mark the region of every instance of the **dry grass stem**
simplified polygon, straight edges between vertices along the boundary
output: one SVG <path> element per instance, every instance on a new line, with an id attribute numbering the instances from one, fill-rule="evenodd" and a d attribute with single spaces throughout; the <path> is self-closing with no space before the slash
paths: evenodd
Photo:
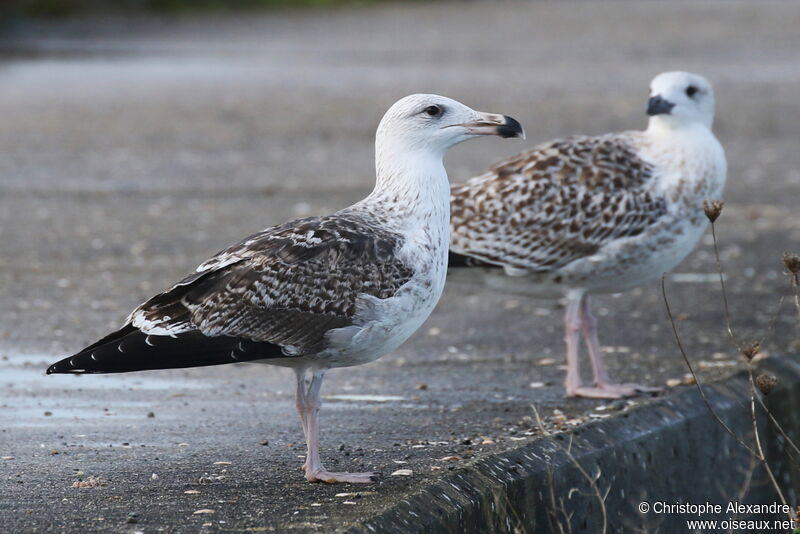
<path id="1" fill-rule="evenodd" d="M 720 284 L 722 289 L 722 293 L 724 308 L 724 316 L 728 333 L 734 345 L 742 353 L 742 349 L 735 336 L 732 329 L 727 295 L 721 261 L 717 242 L 715 225 L 712 219 L 711 225 L 713 244 L 716 266 Z"/>
<path id="2" fill-rule="evenodd" d="M 720 417 L 716 412 L 707 397 L 704 390 L 683 346 L 668 299 L 666 291 L 665 279 L 665 275 L 662 275 L 661 285 L 663 299 L 674 336 L 680 352 L 692 376 L 703 401 L 711 414 L 717 421 L 738 443 L 752 454 L 756 454 L 755 450 L 745 443 Z"/>
<path id="3" fill-rule="evenodd" d="M 767 460 L 762 447 L 761 440 L 758 428 L 755 405 L 755 399 L 758 395 L 756 383 L 751 369 L 748 369 L 751 387 L 751 421 L 753 426 L 756 446 L 758 453 L 758 459 L 762 464 L 782 504 L 788 505 L 787 501 Z M 795 516 L 790 511 L 789 518 L 794 520 Z"/>
<path id="4" fill-rule="evenodd" d="M 610 485 L 605 493 L 601 491 L 597 483 L 601 475 L 600 469 L 594 477 L 588 473 L 578 461 L 571 452 L 572 440 L 571 434 L 570 439 L 569 446 L 565 448 L 555 440 L 551 440 L 567 457 L 588 483 L 591 489 L 593 494 L 599 502 L 602 518 L 602 528 L 599 532 L 602 534 L 607 534 L 608 525 L 607 510 L 606 511 L 605 501 L 610 490 Z M 536 406 L 532 405 L 537 424 L 544 436 L 550 437 L 551 435 L 547 430 Z"/>
<path id="5" fill-rule="evenodd" d="M 746 363 L 750 386 L 749 412 L 754 435 L 755 449 L 744 442 L 718 415 L 708 400 L 684 348 L 667 297 L 665 279 L 662 275 L 662 296 L 679 350 L 693 378 L 704 403 L 715 420 L 745 449 L 750 453 L 752 461 L 760 463 L 763 467 L 778 498 L 783 505 L 788 505 L 786 498 L 768 461 L 762 445 L 762 438 L 759 432 L 756 402 L 767 416 L 769 421 L 785 440 L 787 448 L 800 455 L 800 450 L 771 413 L 762 397 L 773 390 L 778 381 L 775 376 L 764 374 L 755 377 L 753 361 L 761 346 L 772 331 L 786 297 L 782 295 L 765 331 L 759 341 L 743 344 L 738 341 L 732 327 L 727 293 L 717 240 L 714 222 L 720 214 L 723 204 L 718 201 L 705 201 L 704 210 L 711 223 L 713 245 L 723 304 L 725 322 L 728 334 L 737 350 L 743 356 Z M 783 262 L 792 278 L 796 306 L 800 315 L 800 296 L 798 296 L 798 273 L 800 273 L 800 255 L 784 254 Z M 745 479 L 746 485 L 740 492 L 740 500 L 746 493 L 746 488 L 752 480 L 752 473 Z M 797 511 L 793 511 L 788 514 L 790 520 L 797 521 Z M 786 451 L 790 462 L 794 464 L 794 458 Z"/>
<path id="6" fill-rule="evenodd" d="M 736 498 L 736 502 L 743 502 L 750 488 L 754 471 L 758 464 L 758 459 L 753 455 L 749 455 L 750 462 L 749 466 L 744 473 L 745 477 Z M 738 518 L 738 512 L 734 512 L 733 519 Z M 731 527 L 728 531 L 729 534 L 733 534 L 733 530 Z"/>

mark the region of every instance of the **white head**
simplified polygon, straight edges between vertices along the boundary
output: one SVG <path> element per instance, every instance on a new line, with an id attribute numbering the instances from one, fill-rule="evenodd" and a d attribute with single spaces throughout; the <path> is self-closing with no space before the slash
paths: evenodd
<path id="1" fill-rule="evenodd" d="M 650 125 L 662 128 L 676 129 L 690 126 L 703 125 L 710 130 L 713 123 L 715 102 L 712 87 L 708 80 L 699 75 L 681 71 L 661 73 L 654 78 L 650 85 L 650 98 L 648 102 L 647 112 L 650 117 Z"/>
<path id="2" fill-rule="evenodd" d="M 376 136 L 376 149 L 379 159 L 383 151 L 419 151 L 441 158 L 448 149 L 459 143 L 478 136 L 487 135 L 496 135 L 502 137 L 524 137 L 524 132 L 520 124 L 513 118 L 501 115 L 478 112 L 452 99 L 437 95 L 427 94 L 414 94 L 401 99 L 388 110 L 379 124 Z"/>

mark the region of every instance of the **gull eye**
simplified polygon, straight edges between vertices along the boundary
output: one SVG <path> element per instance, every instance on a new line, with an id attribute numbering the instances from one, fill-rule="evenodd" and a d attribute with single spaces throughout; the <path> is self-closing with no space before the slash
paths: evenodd
<path id="1" fill-rule="evenodd" d="M 424 109 L 424 113 L 432 117 L 436 117 L 441 115 L 443 111 L 440 107 L 435 105 L 431 105 Z"/>
<path id="2" fill-rule="evenodd" d="M 685 92 L 687 93 L 685 94 L 691 98 L 699 91 L 698 88 L 692 85 L 687 88 Z"/>

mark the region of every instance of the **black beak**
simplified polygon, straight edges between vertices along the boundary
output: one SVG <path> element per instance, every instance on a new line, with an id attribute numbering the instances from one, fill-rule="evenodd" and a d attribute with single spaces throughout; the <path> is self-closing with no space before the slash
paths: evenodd
<path id="1" fill-rule="evenodd" d="M 497 129 L 497 134 L 503 138 L 520 138 L 525 139 L 525 133 L 520 123 L 512 117 L 504 116 L 505 124 L 500 125 Z"/>
<path id="2" fill-rule="evenodd" d="M 662 114 L 670 114 L 671 110 L 675 105 L 675 104 L 665 99 L 658 95 L 651 97 L 648 101 L 647 114 L 651 116 Z"/>

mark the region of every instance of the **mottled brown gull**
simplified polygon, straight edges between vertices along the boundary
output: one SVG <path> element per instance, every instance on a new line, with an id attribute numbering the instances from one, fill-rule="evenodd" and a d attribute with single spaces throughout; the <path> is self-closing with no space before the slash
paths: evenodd
<path id="1" fill-rule="evenodd" d="M 490 171 L 452 188 L 451 267 L 479 266 L 490 284 L 550 298 L 566 296 L 565 334 L 567 350 L 566 393 L 570 396 L 616 398 L 651 389 L 634 384 L 615 384 L 610 381 L 597 337 L 597 323 L 590 311 L 590 294 L 621 292 L 660 278 L 689 254 L 708 225 L 702 201 L 721 197 L 727 175 L 724 150 L 713 134 L 714 100 L 711 84 L 701 76 L 685 72 L 666 72 L 653 78 L 647 112 L 650 117 L 647 129 L 589 137 L 573 137 L 542 144 L 490 167 Z M 586 387 L 580 376 L 578 353 L 581 333 L 586 341 L 595 383 Z"/>
<path id="2" fill-rule="evenodd" d="M 442 96 L 417 94 L 398 100 L 383 117 L 376 134 L 376 185 L 369 197 L 332 215 L 297 220 L 263 230 L 222 251 L 198 267 L 193 274 L 134 309 L 122 328 L 83 350 L 50 366 L 48 373 L 111 373 L 256 361 L 295 368 L 297 379 L 297 407 L 309 449 L 304 466 L 307 481 L 369 483 L 374 473 L 332 473 L 323 468 L 318 449 L 319 433 L 320 386 L 327 369 L 368 363 L 397 348 L 425 321 L 440 297 L 445 281 L 449 233 L 449 186 L 443 162 L 444 153 L 454 145 L 479 135 L 522 136 L 521 125 L 509 117 L 478 112 Z"/>

